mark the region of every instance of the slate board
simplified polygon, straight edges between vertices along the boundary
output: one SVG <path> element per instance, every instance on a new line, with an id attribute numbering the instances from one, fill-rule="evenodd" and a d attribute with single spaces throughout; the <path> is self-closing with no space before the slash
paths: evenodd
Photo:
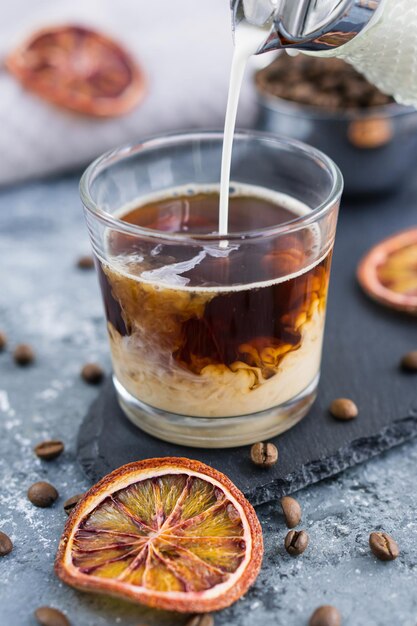
<path id="1" fill-rule="evenodd" d="M 411 191 L 400 196 L 342 204 L 331 281 L 321 383 L 318 398 L 308 416 L 294 428 L 275 439 L 280 455 L 278 464 L 270 470 L 258 470 L 249 462 L 249 447 L 220 450 L 190 448 L 166 443 L 149 436 L 132 425 L 119 408 L 111 380 L 107 381 L 98 398 L 91 407 L 80 429 L 78 440 L 78 460 L 87 475 L 93 482 L 120 465 L 139 459 L 157 456 L 185 456 L 198 459 L 226 473 L 242 490 L 253 504 L 257 505 L 295 491 L 370 458 L 417 435 L 417 375 L 402 373 L 397 364 L 404 353 L 417 347 L 417 319 L 387 310 L 367 299 L 356 283 L 355 272 L 358 261 L 369 247 L 384 237 L 417 223 L 417 193 Z M 359 405 L 360 415 L 355 421 L 347 423 L 336 422 L 328 414 L 327 408 L 334 397 L 350 397 Z"/>

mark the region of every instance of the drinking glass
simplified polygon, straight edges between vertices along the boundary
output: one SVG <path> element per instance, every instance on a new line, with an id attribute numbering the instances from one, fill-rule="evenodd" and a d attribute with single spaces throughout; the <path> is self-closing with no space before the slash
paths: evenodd
<path id="1" fill-rule="evenodd" d="M 82 177 L 80 187 L 104 303 L 114 373 L 113 380 L 119 403 L 128 418 L 143 430 L 165 441 L 197 447 L 233 447 L 271 438 L 296 424 L 308 411 L 316 396 L 319 377 L 329 275 L 339 206 L 343 185 L 341 173 L 332 161 L 321 152 L 299 142 L 255 132 L 237 132 L 234 139 L 230 193 L 237 197 L 230 209 L 231 230 L 224 236 L 204 227 L 204 211 L 200 217 L 201 228 L 182 229 L 175 208 L 166 207 L 155 228 L 123 220 L 131 209 L 170 198 L 218 190 L 223 136 L 221 132 L 192 132 L 165 136 L 108 152 L 90 165 Z M 262 197 L 282 208 L 265 217 L 263 205 L 249 199 Z M 240 222 L 239 195 L 245 198 L 245 215 Z"/>

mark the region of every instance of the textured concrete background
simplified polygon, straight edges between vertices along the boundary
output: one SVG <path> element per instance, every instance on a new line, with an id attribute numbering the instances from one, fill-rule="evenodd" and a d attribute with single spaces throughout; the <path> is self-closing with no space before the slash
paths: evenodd
<path id="1" fill-rule="evenodd" d="M 37 363 L 26 369 L 15 367 L 9 350 L 0 355 L 0 528 L 12 537 L 16 549 L 0 561 L 0 621 L 3 626 L 33 626 L 33 610 L 44 603 L 64 610 L 75 626 L 133 626 L 143 622 L 150 626 L 183 624 L 183 617 L 152 612 L 128 604 L 76 592 L 60 583 L 51 571 L 58 541 L 66 518 L 61 503 L 68 497 L 89 487 L 74 461 L 77 427 L 98 390 L 82 383 L 78 373 L 85 360 L 97 360 L 110 369 L 101 304 L 94 273 L 82 272 L 74 266 L 77 256 L 90 250 L 78 198 L 77 176 L 4 191 L 0 194 L 0 327 L 7 333 L 10 343 L 30 342 L 37 352 Z M 416 566 L 417 562 L 417 441 L 397 449 L 340 476 L 299 492 L 305 516 L 302 525 L 311 535 L 311 544 L 305 555 L 293 560 L 282 548 L 286 531 L 276 502 L 258 508 L 266 539 L 266 551 L 261 576 L 246 597 L 216 617 L 216 625 L 249 626 L 265 625 L 304 626 L 316 605 L 333 602 L 342 611 L 345 626 L 417 626 Z M 402 549 L 399 559 L 392 563 L 380 563 L 370 555 L 367 545 L 369 531 L 381 528 L 393 534 Z M 36 480 L 48 480 L 58 488 L 61 497 L 51 509 L 35 509 L 26 498 L 27 487 Z M 63 438 L 67 450 L 61 458 L 48 464 L 34 457 L 32 446 L 48 437 Z M 392 201 L 398 211 L 403 203 L 412 201 L 416 191 L 410 190 Z"/>

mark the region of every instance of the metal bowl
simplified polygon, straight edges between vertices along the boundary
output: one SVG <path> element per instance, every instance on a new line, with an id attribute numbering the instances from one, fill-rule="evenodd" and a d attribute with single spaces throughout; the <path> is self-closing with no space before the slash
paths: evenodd
<path id="1" fill-rule="evenodd" d="M 417 151 L 417 110 L 394 103 L 366 110 L 331 111 L 286 100 L 264 93 L 257 86 L 258 104 L 257 129 L 295 138 L 315 146 L 331 157 L 339 165 L 345 180 L 345 191 L 350 194 L 372 194 L 393 191 L 401 185 L 408 176 L 415 174 Z"/>

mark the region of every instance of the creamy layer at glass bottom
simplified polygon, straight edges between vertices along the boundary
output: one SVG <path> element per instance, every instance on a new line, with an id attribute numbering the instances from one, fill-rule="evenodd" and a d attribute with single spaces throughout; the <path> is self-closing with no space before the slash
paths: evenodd
<path id="1" fill-rule="evenodd" d="M 123 337 L 109 324 L 109 332 L 114 371 L 118 380 L 132 396 L 153 407 L 176 414 L 197 417 L 208 417 L 217 418 L 251 414 L 281 405 L 295 397 L 310 385 L 318 375 L 320 368 L 325 316 L 324 310 L 317 309 L 309 320 L 303 324 L 301 344 L 299 348 L 285 356 L 278 367 L 276 374 L 265 380 L 260 373 L 247 367 L 233 371 L 225 365 L 208 365 L 197 375 L 182 368 L 169 354 L 161 355 L 144 348 L 141 341 L 137 342 L 134 335 Z"/>

